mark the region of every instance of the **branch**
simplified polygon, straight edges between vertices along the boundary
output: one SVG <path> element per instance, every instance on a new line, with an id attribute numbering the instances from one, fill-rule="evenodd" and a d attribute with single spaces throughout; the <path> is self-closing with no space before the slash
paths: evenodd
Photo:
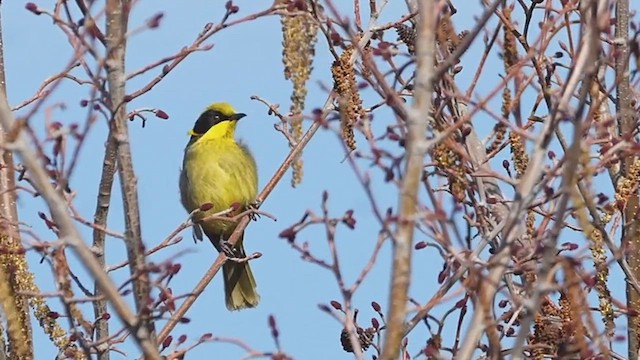
<path id="1" fill-rule="evenodd" d="M 631 136 L 637 126 L 631 102 L 632 96 L 629 81 L 629 0 L 618 0 L 615 12 L 615 41 L 617 56 L 615 57 L 616 111 L 619 133 L 622 137 Z M 640 274 L 638 270 L 640 266 L 640 257 L 637 250 L 640 246 L 640 227 L 636 221 L 639 202 L 637 188 L 628 199 L 624 213 L 624 221 L 622 243 L 625 248 L 630 249 L 627 256 L 627 261 L 631 269 L 635 270 L 636 279 Z M 629 342 L 628 353 L 629 359 L 638 359 L 638 353 L 640 349 L 640 319 L 631 315 L 628 319 L 628 336 Z M 627 281 L 627 307 L 636 308 L 640 305 L 640 295 Z M 637 157 L 629 155 L 622 162 L 622 176 L 628 177 L 630 168 Z"/>
<path id="2" fill-rule="evenodd" d="M 98 189 L 98 194 L 96 204 L 96 209 L 94 215 L 94 222 L 96 226 L 93 231 L 93 247 L 96 251 L 96 259 L 102 268 L 106 270 L 106 254 L 105 241 L 106 233 L 98 228 L 106 228 L 116 167 L 116 140 L 111 129 L 109 132 L 104 155 L 101 178 Z M 108 312 L 106 300 L 101 299 L 102 293 L 98 282 L 96 281 L 94 287 L 94 293 L 98 299 L 93 303 L 94 313 L 96 319 L 95 330 L 95 338 L 97 342 L 104 340 L 109 338 L 109 322 L 102 315 Z M 98 353 L 98 360 L 109 360 L 109 350 Z"/>
<path id="3" fill-rule="evenodd" d="M 420 0 L 418 4 L 418 20 L 416 28 L 417 37 L 416 44 L 416 73 L 414 99 L 413 107 L 408 112 L 407 126 L 408 130 L 405 155 L 406 167 L 401 186 L 401 192 L 399 198 L 397 227 L 394 236 L 392 284 L 391 284 L 387 327 L 381 359 L 386 360 L 397 359 L 404 335 L 410 277 L 412 245 L 415 226 L 415 217 L 418 206 L 418 191 L 423 173 L 424 159 L 426 148 L 425 139 L 428 119 L 430 116 L 432 103 L 435 37 L 437 8 L 434 0 Z"/>
<path id="4" fill-rule="evenodd" d="M 52 216 L 53 220 L 60 231 L 59 236 L 65 246 L 70 246 L 92 277 L 97 281 L 105 296 L 111 303 L 115 312 L 131 333 L 147 359 L 159 360 L 160 356 L 154 343 L 150 341 L 150 334 L 146 328 L 138 325 L 138 319 L 131 311 L 124 300 L 120 295 L 114 283 L 97 261 L 93 253 L 85 243 L 76 227 L 68 211 L 66 203 L 61 194 L 53 187 L 45 170 L 40 163 L 34 152 L 29 146 L 24 133 L 17 128 L 15 139 L 3 144 L 7 147 L 12 149 L 21 159 L 30 176 L 30 181 L 46 203 Z M 0 127 L 11 128 L 15 121 L 8 105 L 0 100 Z"/>
<path id="5" fill-rule="evenodd" d="M 465 38 L 462 43 L 458 46 L 454 52 L 449 55 L 447 59 L 439 64 L 436 70 L 432 72 L 433 79 L 434 81 L 440 79 L 460 58 L 468 49 L 489 20 L 500 4 L 502 4 L 504 0 L 495 0 L 485 11 L 474 27 Z"/>
<path id="6" fill-rule="evenodd" d="M 137 186 L 137 180 L 135 176 L 129 140 L 126 106 L 124 101 L 125 93 L 125 70 L 126 36 L 130 5 L 129 0 L 108 0 L 106 10 L 106 25 L 107 57 L 106 65 L 109 94 L 109 103 L 112 113 L 110 128 L 116 142 L 117 165 L 124 209 L 125 223 L 125 241 L 132 278 L 136 279 L 133 283 L 134 297 L 137 311 L 141 319 L 141 326 L 146 328 L 153 340 L 155 330 L 148 308 L 148 300 L 150 296 L 149 274 L 144 270 L 145 260 L 144 245 L 142 241 Z"/>
<path id="7" fill-rule="evenodd" d="M 24 253 L 13 256 L 2 255 L 0 266 L 0 283 L 2 299 L 2 307 L 7 322 L 8 344 L 3 343 L 0 352 L 1 359 L 8 357 L 5 349 L 9 349 L 11 356 L 20 359 L 26 359 L 33 358 L 32 330 L 29 313 L 27 298 L 18 294 L 22 290 L 30 290 L 23 286 L 28 286 L 33 282 L 25 281 L 24 276 L 29 270 Z M 17 210 L 17 191 L 15 181 L 15 172 L 14 161 L 12 152 L 0 147 L 0 246 L 4 249 L 18 250 L 23 248 L 18 227 L 19 221 Z M 9 108 L 6 89 L 6 84 L 3 41 L 2 40 L 2 25 L 0 22 L 0 101 L 3 107 Z M 0 123 L 0 144 L 6 143 L 9 135 L 9 125 Z M 11 268 L 15 269 L 14 273 L 9 272 Z"/>

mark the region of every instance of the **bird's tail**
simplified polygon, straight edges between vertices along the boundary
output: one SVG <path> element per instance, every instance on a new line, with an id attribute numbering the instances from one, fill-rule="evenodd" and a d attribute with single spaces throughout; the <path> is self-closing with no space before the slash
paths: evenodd
<path id="1" fill-rule="evenodd" d="M 226 303 L 226 307 L 230 310 L 238 310 L 246 308 L 252 308 L 258 305 L 260 298 L 256 289 L 257 286 L 250 267 L 249 262 L 238 263 L 228 260 L 223 266 L 223 272 Z M 246 257 L 241 238 L 236 246 L 237 256 L 242 258 Z"/>

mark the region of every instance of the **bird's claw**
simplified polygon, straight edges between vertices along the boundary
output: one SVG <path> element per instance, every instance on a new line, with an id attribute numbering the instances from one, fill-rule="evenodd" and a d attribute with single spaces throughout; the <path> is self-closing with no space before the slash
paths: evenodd
<path id="1" fill-rule="evenodd" d="M 258 210 L 259 206 L 261 205 L 262 201 L 258 199 L 257 199 L 247 205 L 247 209 L 253 210 L 255 212 L 249 213 L 249 217 L 252 221 L 256 221 L 260 218 L 260 214 L 256 212 L 255 211 Z"/>
<path id="2" fill-rule="evenodd" d="M 248 261 L 248 257 L 244 256 L 240 250 L 232 246 L 230 242 L 226 241 L 221 241 L 221 250 L 225 255 L 227 257 L 227 261 L 231 261 L 233 262 L 240 263 Z"/>
<path id="3" fill-rule="evenodd" d="M 225 240 L 224 240 L 220 242 L 221 253 L 222 252 L 229 258 L 233 258 L 237 257 L 236 249 L 233 247 L 231 243 Z"/>

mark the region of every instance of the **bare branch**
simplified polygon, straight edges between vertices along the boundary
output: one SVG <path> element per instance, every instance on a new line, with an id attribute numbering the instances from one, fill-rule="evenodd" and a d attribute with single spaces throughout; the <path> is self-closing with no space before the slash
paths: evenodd
<path id="1" fill-rule="evenodd" d="M 132 277 L 137 277 L 133 284 L 136 308 L 142 322 L 141 326 L 146 327 L 153 343 L 155 330 L 148 306 L 150 295 L 150 285 L 149 276 L 145 269 L 145 248 L 142 240 L 137 185 L 137 181 L 134 170 L 128 132 L 128 122 L 125 97 L 125 63 L 127 27 L 131 2 L 127 0 L 108 0 L 106 10 L 106 35 L 108 59 L 106 65 L 111 109 L 113 117 L 110 122 L 111 134 L 116 143 L 117 165 L 124 207 L 126 244 L 129 266 Z"/>
<path id="2" fill-rule="evenodd" d="M 637 126 L 635 112 L 631 103 L 633 96 L 630 88 L 629 77 L 629 60 L 630 56 L 629 43 L 629 0 L 617 0 L 615 10 L 615 43 L 617 54 L 615 59 L 616 111 L 619 133 L 623 136 L 629 136 L 636 131 Z M 637 220 L 639 202 L 639 195 L 637 187 L 628 199 L 624 213 L 625 224 L 623 228 L 623 236 L 622 243 L 625 248 L 632 249 L 625 257 L 636 278 L 640 277 L 640 255 L 636 249 L 640 249 L 640 225 Z M 627 332 L 629 341 L 628 355 L 630 359 L 638 359 L 640 352 L 640 319 L 636 317 L 628 317 L 628 328 Z M 640 307 L 640 293 L 627 281 L 627 306 L 634 309 Z M 627 156 L 621 164 L 621 176 L 630 177 L 630 169 L 638 156 Z"/>
<path id="3" fill-rule="evenodd" d="M 423 174 L 424 160 L 426 148 L 425 140 L 428 120 L 432 111 L 433 74 L 436 21 L 439 12 L 434 0 L 419 0 L 418 5 L 418 18 L 416 30 L 417 35 L 416 46 L 416 74 L 413 107 L 408 111 L 406 148 L 405 152 L 406 166 L 398 201 L 398 221 L 394 236 L 392 281 L 389 298 L 389 309 L 387 317 L 387 326 L 381 359 L 386 360 L 397 359 L 400 351 L 405 328 L 405 318 L 407 310 L 408 294 L 411 276 L 411 257 L 415 225 L 418 208 L 418 191 Z"/>
<path id="4" fill-rule="evenodd" d="M 17 209 L 17 194 L 15 190 L 16 185 L 13 152 L 0 147 L 0 247 L 4 249 L 12 249 L 16 251 L 14 256 L 0 255 L 0 290 L 2 301 L 2 307 L 7 323 L 8 344 L 0 343 L 0 358 L 6 358 L 9 354 L 11 358 L 22 359 L 33 359 L 33 348 L 32 331 L 27 298 L 18 294 L 22 290 L 27 290 L 25 286 L 34 285 L 24 279 L 29 270 L 24 253 L 17 253 L 18 250 L 23 248 L 18 227 L 19 221 Z M 0 103 L 8 109 L 7 88 L 5 73 L 3 30 L 2 23 L 0 23 Z M 8 141 L 10 126 L 6 123 L 0 122 L 0 145 Z M 11 271 L 12 268 L 16 269 L 12 275 Z"/>

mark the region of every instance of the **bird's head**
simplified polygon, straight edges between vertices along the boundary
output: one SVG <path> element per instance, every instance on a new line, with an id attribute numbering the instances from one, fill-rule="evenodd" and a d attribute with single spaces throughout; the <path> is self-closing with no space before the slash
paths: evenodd
<path id="1" fill-rule="evenodd" d="M 199 140 L 233 139 L 235 134 L 236 122 L 247 115 L 237 112 L 230 104 L 221 102 L 222 103 L 214 103 L 207 107 L 195 122 L 193 129 L 188 132 L 191 137 L 191 142 Z"/>

